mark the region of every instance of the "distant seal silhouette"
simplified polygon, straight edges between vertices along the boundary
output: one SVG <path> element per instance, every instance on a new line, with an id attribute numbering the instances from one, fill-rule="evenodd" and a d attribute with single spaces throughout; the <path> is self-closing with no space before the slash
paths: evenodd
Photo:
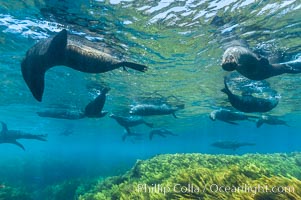
<path id="1" fill-rule="evenodd" d="M 301 63 L 286 63 L 272 64 L 265 58 L 255 54 L 247 48 L 242 46 L 234 46 L 227 48 L 223 55 L 222 62 L 222 68 L 227 71 L 232 71 L 237 70 L 241 74 L 246 77 L 252 80 L 261 80 L 286 73 L 294 74 L 301 73 Z"/>
<path id="2" fill-rule="evenodd" d="M 82 72 L 91 73 L 102 73 L 113 70 L 120 67 L 127 67 L 143 72 L 147 70 L 147 66 L 130 62 L 120 61 L 108 54 L 97 49 L 87 45 L 76 37 L 71 35 L 67 35 L 67 31 L 64 29 L 53 37 L 43 40 L 39 42 L 27 51 L 26 55 L 21 64 L 21 69 L 23 77 L 32 94 L 37 101 L 42 101 L 42 95 L 43 97 L 45 76 L 46 71 L 52 67 L 59 65 L 63 65 Z"/>
<path id="3" fill-rule="evenodd" d="M 231 149 L 235 150 L 241 147 L 246 146 L 253 146 L 256 144 L 252 143 L 243 142 L 227 141 L 218 141 L 220 142 L 215 142 L 210 145 L 218 148 L 227 149 Z"/>
<path id="4" fill-rule="evenodd" d="M 256 126 L 257 128 L 261 127 L 264 123 L 272 125 L 282 125 L 289 126 L 286 121 L 276 118 L 278 117 L 272 116 L 264 115 L 257 121 Z"/>
<path id="5" fill-rule="evenodd" d="M 225 76 L 224 81 L 225 88 L 220 91 L 224 92 L 228 97 L 229 101 L 233 107 L 240 111 L 249 113 L 252 112 L 267 112 L 271 110 L 276 107 L 279 101 L 278 98 L 267 99 L 255 97 L 248 93 L 243 93 L 241 96 L 233 94 L 229 89 L 226 81 L 226 77 Z"/>
<path id="6" fill-rule="evenodd" d="M 0 133 L 0 143 L 9 143 L 14 144 L 25 150 L 24 146 L 16 140 L 21 139 L 33 139 L 43 141 L 47 141 L 46 139 L 47 135 L 42 134 L 40 135 L 36 135 L 28 133 L 23 132 L 18 130 L 8 130 L 7 126 L 4 122 L 0 122 L 2 126 L 2 129 Z"/>
<path id="7" fill-rule="evenodd" d="M 146 124 L 145 125 L 152 128 L 154 124 L 146 122 L 140 117 L 130 117 L 118 116 L 114 114 L 111 114 L 110 117 L 116 120 L 118 124 L 124 127 L 129 135 L 131 135 L 131 132 L 129 128 L 135 126 L 142 124 Z"/>
<path id="8" fill-rule="evenodd" d="M 158 115 L 167 115 L 171 114 L 176 118 L 175 112 L 181 109 L 184 109 L 184 104 L 182 104 L 174 106 L 164 103 L 159 105 L 153 104 L 140 104 L 136 105 L 131 108 L 129 113 L 133 115 L 145 116 Z"/>
<path id="9" fill-rule="evenodd" d="M 235 122 L 233 121 L 249 120 L 249 118 L 257 118 L 259 117 L 247 115 L 243 113 L 239 112 L 235 112 L 230 110 L 224 109 L 218 109 L 220 110 L 215 110 L 210 113 L 209 118 L 214 121 L 217 120 L 223 121 L 230 124 L 237 125 L 239 124 Z"/>

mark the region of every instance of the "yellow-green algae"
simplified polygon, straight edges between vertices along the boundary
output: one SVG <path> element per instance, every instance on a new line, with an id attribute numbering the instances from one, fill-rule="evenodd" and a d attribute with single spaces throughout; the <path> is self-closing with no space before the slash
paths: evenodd
<path id="1" fill-rule="evenodd" d="M 27 190 L 23 187 L 14 187 L 7 184 L 1 183 L 0 184 L 0 200 L 31 200 L 30 193 L 26 191 Z"/>
<path id="2" fill-rule="evenodd" d="M 211 200 L 214 199 L 260 200 L 301 199 L 301 153 L 292 153 L 290 154 L 247 154 L 242 156 L 230 155 L 187 154 L 159 155 L 151 159 L 145 161 L 139 160 L 132 169 L 123 176 L 111 177 L 99 183 L 90 191 L 79 197 L 80 200 L 134 199 L 199 199 Z M 251 187 L 255 187 L 259 185 L 263 187 L 267 186 L 269 190 L 274 186 L 283 188 L 285 185 L 287 192 L 265 192 L 261 191 L 237 192 L 218 192 L 209 190 L 212 184 L 216 184 L 220 186 L 239 187 L 247 186 Z M 181 186 L 188 188 L 193 185 L 194 189 L 189 188 L 193 191 L 179 192 Z M 145 184 L 149 187 L 150 191 L 146 189 L 137 190 Z M 173 189 L 177 183 L 177 192 Z M 168 186 L 171 191 L 167 191 Z M 195 190 L 198 186 L 199 191 Z M 164 195 L 164 186 L 166 190 Z"/>

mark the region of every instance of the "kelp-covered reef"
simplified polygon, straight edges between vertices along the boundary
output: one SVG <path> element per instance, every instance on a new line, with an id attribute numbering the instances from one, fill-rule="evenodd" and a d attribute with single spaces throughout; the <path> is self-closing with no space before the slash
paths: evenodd
<path id="1" fill-rule="evenodd" d="M 143 161 L 138 161 L 132 169 L 123 176 L 110 177 L 96 184 L 93 189 L 79 197 L 80 200 L 130 199 L 212 199 L 229 199 L 264 200 L 271 199 L 275 200 L 290 199 L 301 199 L 301 153 L 292 153 L 290 154 L 249 154 L 241 156 L 228 155 L 188 154 L 159 155 L 151 159 Z"/>

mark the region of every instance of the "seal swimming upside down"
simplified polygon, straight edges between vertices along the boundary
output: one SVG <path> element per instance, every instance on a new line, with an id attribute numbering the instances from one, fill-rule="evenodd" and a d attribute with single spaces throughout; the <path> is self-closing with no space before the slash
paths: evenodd
<path id="1" fill-rule="evenodd" d="M 46 71 L 52 67 L 59 65 L 63 65 L 82 72 L 91 73 L 102 73 L 116 69 L 120 67 L 127 67 L 143 72 L 147 70 L 147 66 L 130 62 L 121 61 L 106 53 L 87 45 L 77 37 L 67 34 L 67 31 L 64 29 L 53 37 L 43 40 L 39 42 L 27 51 L 26 55 L 21 64 L 21 69 L 23 77 L 26 83 L 36 100 L 41 101 L 44 90 L 44 80 Z"/>
<path id="2" fill-rule="evenodd" d="M 286 63 L 272 64 L 265 58 L 257 55 L 247 48 L 242 46 L 234 46 L 227 48 L 223 55 L 222 64 L 222 68 L 227 71 L 232 71 L 237 70 L 241 74 L 246 77 L 253 80 L 262 80 L 268 78 L 286 73 L 294 74 L 301 73 L 301 62 L 296 62 L 292 63 L 288 62 Z"/>

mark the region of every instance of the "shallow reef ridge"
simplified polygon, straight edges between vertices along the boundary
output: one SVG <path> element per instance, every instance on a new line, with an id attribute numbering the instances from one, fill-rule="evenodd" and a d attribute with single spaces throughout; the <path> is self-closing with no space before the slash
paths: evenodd
<path id="1" fill-rule="evenodd" d="M 160 155 L 148 160 L 138 160 L 134 167 L 123 176 L 111 177 L 99 182 L 89 191 L 79 197 L 80 200 L 134 199 L 192 199 L 219 200 L 223 199 L 252 200 L 270 200 L 301 199 L 301 153 L 292 153 L 288 154 L 247 154 L 242 156 L 230 155 L 187 154 L 172 154 Z"/>

